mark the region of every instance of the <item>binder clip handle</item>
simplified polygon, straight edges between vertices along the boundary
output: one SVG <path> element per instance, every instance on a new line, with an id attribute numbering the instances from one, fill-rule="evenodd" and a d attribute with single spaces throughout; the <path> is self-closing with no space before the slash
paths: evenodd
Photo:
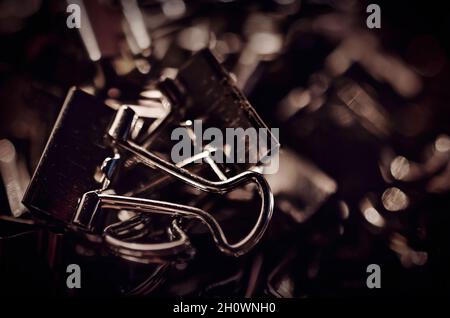
<path id="1" fill-rule="evenodd" d="M 138 118 L 134 110 L 126 106 L 121 106 L 117 112 L 108 132 L 109 137 L 117 149 L 131 153 L 142 162 L 150 167 L 159 169 L 202 191 L 213 193 L 224 194 L 238 187 L 252 182 L 256 184 L 261 200 L 261 208 L 257 221 L 247 236 L 235 244 L 230 244 L 226 238 L 221 227 L 217 222 L 209 213 L 194 207 L 182 206 L 170 203 L 165 203 L 170 209 L 174 209 L 170 213 L 177 211 L 181 215 L 185 217 L 195 217 L 199 219 L 208 226 L 219 249 L 227 254 L 238 256 L 246 253 L 260 240 L 268 225 L 272 215 L 274 203 L 273 195 L 268 184 L 263 175 L 254 171 L 245 171 L 228 179 L 219 181 L 212 181 L 196 175 L 185 169 L 167 161 L 161 158 L 130 140 L 129 134 Z M 153 200 L 138 199 L 133 198 L 133 200 L 142 200 L 135 203 L 147 203 Z"/>

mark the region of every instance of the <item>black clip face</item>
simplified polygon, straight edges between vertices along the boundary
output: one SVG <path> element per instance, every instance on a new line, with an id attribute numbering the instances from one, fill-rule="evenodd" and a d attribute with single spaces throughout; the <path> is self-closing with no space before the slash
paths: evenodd
<path id="1" fill-rule="evenodd" d="M 78 89 L 72 89 L 67 96 L 46 146 L 43 154 L 24 197 L 23 202 L 31 210 L 41 212 L 66 223 L 70 221 L 77 208 L 78 202 L 84 193 L 100 187 L 99 182 L 94 178 L 98 169 L 106 157 L 110 156 L 112 152 L 110 148 L 105 145 L 104 137 L 115 111 L 105 105 L 94 97 Z"/>

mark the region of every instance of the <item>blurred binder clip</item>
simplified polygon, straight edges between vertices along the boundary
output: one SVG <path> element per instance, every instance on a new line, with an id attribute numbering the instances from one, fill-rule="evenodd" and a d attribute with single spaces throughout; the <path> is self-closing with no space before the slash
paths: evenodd
<path id="1" fill-rule="evenodd" d="M 256 245 L 263 235 L 270 221 L 274 205 L 272 192 L 264 176 L 254 169 L 262 162 L 229 167 L 220 167 L 211 160 L 207 161 L 215 173 L 218 180 L 213 180 L 186 168 L 195 158 L 176 164 L 152 151 L 151 146 L 157 142 L 164 144 L 171 139 L 164 127 L 175 127 L 200 118 L 209 126 L 267 128 L 251 106 L 234 85 L 231 79 L 209 51 L 205 50 L 195 55 L 179 71 L 176 79 L 166 79 L 160 82 L 156 90 L 165 116 L 156 116 L 148 106 L 122 105 L 114 109 L 79 89 L 73 89 L 69 92 L 40 161 L 22 202 L 32 211 L 46 215 L 87 236 L 105 245 L 115 254 L 125 259 L 145 263 L 163 262 L 179 260 L 182 256 L 191 257 L 194 251 L 186 229 L 183 225 L 185 221 L 194 219 L 206 225 L 218 248 L 227 255 L 239 256 L 246 253 Z M 223 195 L 251 183 L 255 185 L 261 202 L 256 222 L 245 237 L 234 244 L 230 243 L 221 226 L 213 214 L 198 207 L 136 196 L 152 187 L 142 181 L 136 190 L 123 185 L 127 171 L 152 169 L 152 175 L 162 173 L 202 192 Z M 161 235 L 158 224 L 153 224 L 155 215 L 169 216 L 163 226 L 165 235 Z M 279 144 L 275 136 L 270 135 L 271 151 L 278 151 Z M 141 123 L 147 119 L 153 120 L 153 124 L 147 126 Z M 120 217 L 120 211 L 127 211 L 128 217 Z"/>

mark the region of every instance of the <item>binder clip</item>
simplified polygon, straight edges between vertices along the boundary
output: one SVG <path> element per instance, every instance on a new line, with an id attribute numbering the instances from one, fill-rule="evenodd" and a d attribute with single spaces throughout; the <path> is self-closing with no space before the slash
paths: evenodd
<path id="1" fill-rule="evenodd" d="M 169 110 L 163 118 L 157 118 L 144 106 L 123 105 L 114 109 L 79 89 L 72 89 L 65 101 L 40 161 L 25 195 L 23 202 L 30 210 L 56 219 L 70 229 L 84 234 L 93 240 L 106 245 L 111 252 L 125 259 L 143 263 L 166 262 L 180 259 L 181 255 L 192 256 L 194 250 L 182 222 L 186 220 L 197 220 L 204 224 L 210 232 L 217 247 L 227 255 L 240 256 L 252 249 L 262 237 L 270 221 L 274 205 L 272 193 L 265 178 L 248 164 L 240 170 L 235 166 L 226 168 L 234 175 L 228 176 L 215 169 L 219 180 L 211 180 L 186 168 L 196 158 L 191 158 L 185 162 L 173 163 L 150 149 L 159 142 L 163 144 L 171 138 L 167 128 L 181 125 L 187 121 L 205 117 L 205 123 L 246 128 L 251 126 L 266 127 L 249 103 L 236 88 L 228 75 L 209 51 L 202 51 L 194 56 L 179 72 L 176 79 L 162 81 L 158 86 L 162 106 Z M 236 243 L 230 244 L 214 215 L 196 206 L 133 196 L 143 189 L 122 191 L 127 172 L 134 169 L 144 169 L 169 176 L 203 192 L 223 195 L 233 190 L 250 183 L 255 185 L 261 200 L 260 209 L 256 222 L 247 235 Z M 165 227 L 166 237 L 157 236 L 150 244 L 146 239 L 160 232 L 152 229 L 155 215 L 166 215 L 170 221 Z M 150 118 L 155 122 L 143 134 L 139 134 L 141 120 Z M 132 217 L 124 220 L 119 218 L 118 210 L 131 212 Z M 275 137 L 271 136 L 271 147 L 277 150 L 279 145 Z M 145 183 L 143 188 L 150 189 Z"/>

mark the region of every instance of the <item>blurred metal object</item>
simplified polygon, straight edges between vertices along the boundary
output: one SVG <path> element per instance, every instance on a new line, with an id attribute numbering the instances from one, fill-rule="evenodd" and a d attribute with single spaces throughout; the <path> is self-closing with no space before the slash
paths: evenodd
<path id="1" fill-rule="evenodd" d="M 26 208 L 21 202 L 30 178 L 23 161 L 20 161 L 17 157 L 14 145 L 8 139 L 0 139 L 0 172 L 5 188 L 11 212 L 14 217 L 19 217 L 28 210 Z"/>
<path id="2" fill-rule="evenodd" d="M 337 192 L 338 188 L 336 182 L 310 163 L 303 159 L 298 157 L 294 152 L 284 148 L 280 155 L 280 168 L 277 174 L 266 176 L 277 201 L 280 210 L 292 217 L 293 221 L 301 223 L 307 221 L 324 203 L 328 198 Z"/>

